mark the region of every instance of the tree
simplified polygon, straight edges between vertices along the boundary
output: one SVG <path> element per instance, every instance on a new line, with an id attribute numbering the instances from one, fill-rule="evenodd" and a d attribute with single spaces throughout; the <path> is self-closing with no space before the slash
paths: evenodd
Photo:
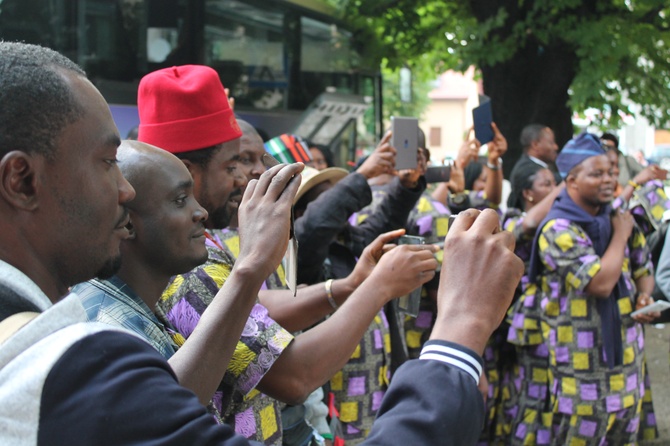
<path id="1" fill-rule="evenodd" d="M 390 123 L 390 116 L 411 116 L 420 118 L 427 107 L 430 103 L 428 96 L 434 82 L 434 76 L 432 76 L 432 70 L 421 69 L 421 67 L 416 67 L 412 72 L 412 97 L 410 102 L 402 102 L 400 95 L 399 69 L 392 69 L 388 67 L 386 61 L 382 61 L 382 71 L 383 81 L 382 85 L 383 99 L 383 116 L 386 123 Z"/>
<path id="2" fill-rule="evenodd" d="M 386 58 L 390 66 L 429 64 L 439 73 L 449 68 L 463 70 L 474 64 L 481 72 L 485 93 L 492 98 L 494 118 L 508 139 L 510 147 L 505 166 L 508 172 L 521 152 L 518 140 L 521 128 L 528 123 L 539 122 L 552 127 L 561 146 L 573 135 L 571 120 L 573 112 L 596 107 L 604 112 L 601 124 L 613 128 L 620 122 L 619 112 L 627 112 L 631 102 L 641 105 L 641 113 L 659 127 L 670 122 L 670 8 L 665 0 L 557 0 L 547 1 L 511 0 L 330 0 L 344 11 L 344 20 L 352 24 L 366 46 L 370 57 Z"/>

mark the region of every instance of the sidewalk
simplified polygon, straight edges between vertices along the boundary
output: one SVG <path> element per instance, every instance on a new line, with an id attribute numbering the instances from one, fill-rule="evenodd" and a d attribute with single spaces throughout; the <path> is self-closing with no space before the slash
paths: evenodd
<path id="1" fill-rule="evenodd" d="M 670 350 L 670 323 L 663 326 L 647 326 L 645 332 L 645 347 L 647 362 L 651 379 L 654 408 L 659 431 L 659 439 L 654 441 L 644 442 L 640 443 L 641 446 L 663 445 L 667 446 L 670 445 L 670 358 L 669 354 Z"/>

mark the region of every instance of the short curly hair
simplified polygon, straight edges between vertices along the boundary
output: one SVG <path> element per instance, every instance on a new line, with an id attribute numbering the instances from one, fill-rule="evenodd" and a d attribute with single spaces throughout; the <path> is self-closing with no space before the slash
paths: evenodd
<path id="1" fill-rule="evenodd" d="M 48 48 L 30 44 L 0 41 L 0 158 L 14 150 L 39 154 L 48 159 L 53 159 L 56 155 L 56 141 L 66 126 L 80 119 L 85 111 L 74 96 L 63 75 L 63 71 L 69 71 L 85 77 L 85 72 L 76 64 L 64 56 Z"/>
<path id="2" fill-rule="evenodd" d="M 523 149 L 526 150 L 531 146 L 533 142 L 537 141 L 541 138 L 543 130 L 548 128 L 548 126 L 541 124 L 534 123 L 525 126 L 522 130 L 520 138 L 520 142 Z"/>

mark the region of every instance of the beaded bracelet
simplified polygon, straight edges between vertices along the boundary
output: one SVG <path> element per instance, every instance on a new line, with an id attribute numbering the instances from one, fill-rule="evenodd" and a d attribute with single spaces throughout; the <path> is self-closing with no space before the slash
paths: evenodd
<path id="1" fill-rule="evenodd" d="M 642 186 L 632 180 L 628 180 L 628 185 L 632 186 L 633 188 L 637 190 L 638 189 Z"/>

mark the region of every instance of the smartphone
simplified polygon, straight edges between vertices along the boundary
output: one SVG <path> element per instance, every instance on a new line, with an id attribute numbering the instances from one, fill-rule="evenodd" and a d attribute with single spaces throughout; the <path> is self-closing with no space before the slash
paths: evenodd
<path id="1" fill-rule="evenodd" d="M 412 317 L 417 317 L 419 312 L 420 306 L 421 292 L 422 286 L 410 292 L 408 295 L 403 296 L 398 299 L 398 309 L 402 312 Z M 407 244 L 418 245 L 425 244 L 425 237 L 405 235 L 398 238 L 396 243 L 399 245 Z"/>
<path id="2" fill-rule="evenodd" d="M 483 145 L 493 140 L 494 134 L 491 125 L 493 121 L 492 116 L 491 100 L 485 102 L 472 110 L 474 129 L 476 139 Z"/>
<path id="3" fill-rule="evenodd" d="M 429 166 L 426 171 L 424 177 L 427 183 L 435 183 L 448 182 L 450 178 L 450 174 L 451 166 Z"/>
<path id="4" fill-rule="evenodd" d="M 391 126 L 392 134 L 391 145 L 397 150 L 396 159 L 396 170 L 411 169 L 416 169 L 417 165 L 418 143 L 418 135 L 419 127 L 417 118 L 405 117 L 391 117 Z"/>
<path id="5" fill-rule="evenodd" d="M 659 300 L 647 306 L 635 311 L 631 313 L 631 316 L 635 316 L 639 314 L 644 314 L 657 311 L 661 312 L 666 310 L 670 307 L 670 303 L 666 301 Z"/>

